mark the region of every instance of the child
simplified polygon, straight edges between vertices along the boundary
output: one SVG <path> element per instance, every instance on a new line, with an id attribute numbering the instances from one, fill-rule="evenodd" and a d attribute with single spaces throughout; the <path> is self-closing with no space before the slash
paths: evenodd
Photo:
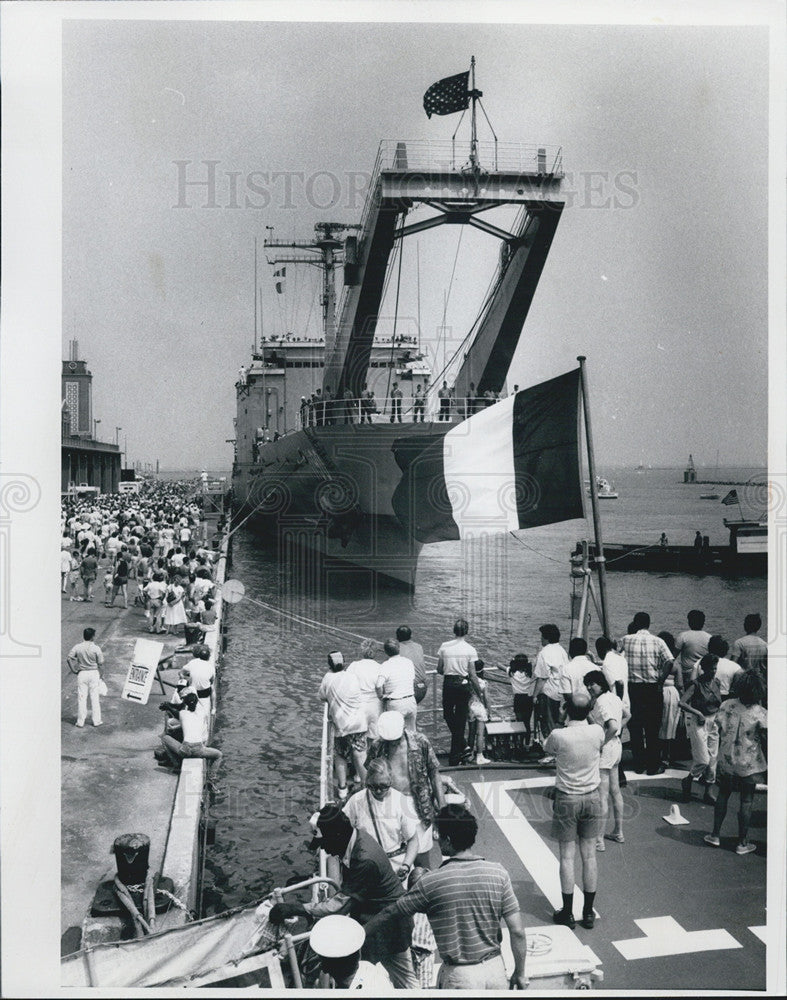
<path id="1" fill-rule="evenodd" d="M 112 563 L 108 564 L 103 577 L 104 597 L 104 602 L 105 606 L 109 606 L 110 599 L 112 595 L 114 573 L 113 575 Z"/>
<path id="2" fill-rule="evenodd" d="M 483 660 L 475 660 L 475 668 L 479 686 L 481 690 L 480 697 L 473 688 L 469 703 L 469 715 L 471 731 L 471 737 L 470 741 L 471 747 L 475 744 L 476 752 L 476 764 L 484 764 L 492 762 L 484 756 L 483 751 L 485 747 L 485 723 L 489 721 L 489 709 L 486 692 L 487 684 L 483 677 L 484 665 Z"/>
<path id="3" fill-rule="evenodd" d="M 510 661 L 509 672 L 513 694 L 513 706 L 516 719 L 525 725 L 525 750 L 529 750 L 531 746 L 531 718 L 533 713 L 534 693 L 537 679 L 533 674 L 533 666 L 526 655 L 519 653 Z"/>
<path id="4" fill-rule="evenodd" d="M 413 926 L 411 950 L 415 972 L 421 989 L 432 989 L 435 983 L 434 953 L 437 947 L 428 919 L 425 913 L 416 912 L 413 916 Z M 420 879 L 426 873 L 426 869 L 415 867 L 410 874 L 408 885 L 408 889 L 413 889 Z"/>

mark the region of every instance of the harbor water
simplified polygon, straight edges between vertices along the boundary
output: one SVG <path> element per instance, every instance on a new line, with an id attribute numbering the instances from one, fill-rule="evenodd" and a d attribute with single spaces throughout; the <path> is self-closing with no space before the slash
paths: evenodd
<path id="1" fill-rule="evenodd" d="M 308 819 L 317 804 L 322 707 L 316 695 L 329 650 L 342 649 L 346 662 L 357 657 L 357 642 L 347 632 L 383 640 L 407 623 L 427 653 L 434 654 L 459 615 L 469 618 L 472 641 L 487 664 L 505 666 L 516 652 L 537 653 L 540 623 L 556 622 L 566 639 L 570 633 L 572 584 L 568 556 L 578 540 L 593 537 L 586 521 L 572 521 L 510 535 L 503 534 L 468 543 L 450 542 L 424 547 L 420 557 L 416 590 L 410 594 L 388 588 L 370 596 L 338 578 L 327 595 L 307 596 L 292 589 L 290 568 L 243 527 L 234 537 L 232 576 L 244 582 L 247 598 L 231 609 L 219 692 L 220 708 L 215 743 L 224 753 L 212 814 L 217 821 L 215 843 L 207 852 L 202 909 L 207 914 L 256 900 L 275 887 L 312 873 L 313 857 L 306 847 L 309 838 Z M 600 470 L 618 491 L 620 499 L 601 501 L 604 541 L 650 545 L 665 531 L 671 544 L 691 545 L 698 529 L 715 546 L 729 541 L 722 519 L 741 517 L 739 508 L 699 498 L 712 488 L 723 497 L 731 486 L 684 485 L 680 469 Z M 653 631 L 667 630 L 675 634 L 686 627 L 686 612 L 694 607 L 705 611 L 708 630 L 732 641 L 741 634 L 744 615 L 758 610 L 766 621 L 767 579 L 621 572 L 608 574 L 608 600 L 612 634 L 620 636 L 637 610 L 650 612 Z M 765 515 L 764 469 L 698 470 L 698 479 L 754 483 L 737 489 L 746 519 Z M 264 606 L 274 606 L 313 624 L 303 625 Z M 590 639 L 601 634 L 595 610 L 590 621 Z M 495 702 L 508 701 L 508 692 L 495 686 Z M 445 736 L 445 726 L 437 720 L 438 744 Z"/>

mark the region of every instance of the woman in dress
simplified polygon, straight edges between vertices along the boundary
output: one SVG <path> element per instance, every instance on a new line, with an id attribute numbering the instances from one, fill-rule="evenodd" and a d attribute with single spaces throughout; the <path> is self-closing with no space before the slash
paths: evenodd
<path id="1" fill-rule="evenodd" d="M 600 796 L 604 821 L 602 831 L 605 827 L 611 799 L 614 823 L 612 833 L 599 835 L 596 846 L 597 851 L 605 851 L 604 838 L 620 843 L 624 842 L 622 827 L 623 801 L 619 785 L 618 764 L 621 758 L 622 749 L 620 734 L 630 715 L 620 698 L 610 690 L 608 682 L 602 670 L 593 670 L 584 675 L 583 681 L 593 699 L 588 721 L 600 725 L 607 738 L 601 749 L 600 774 Z"/>
<path id="2" fill-rule="evenodd" d="M 688 686 L 680 702 L 680 707 L 685 713 L 687 731 L 691 746 L 692 762 L 689 774 L 682 780 L 683 801 L 691 801 L 692 780 L 697 779 L 705 786 L 703 802 L 716 805 L 709 789 L 715 782 L 719 738 L 716 717 L 722 701 L 720 683 L 715 677 L 718 656 L 706 654 L 699 661 L 699 673 L 696 680 Z"/>
<path id="3" fill-rule="evenodd" d="M 360 658 L 350 663 L 347 669 L 347 673 L 354 675 L 358 682 L 361 692 L 361 705 L 367 724 L 367 737 L 371 740 L 377 738 L 377 720 L 383 709 L 382 703 L 377 693 L 376 683 L 380 673 L 380 664 L 374 657 L 377 645 L 374 640 L 368 639 L 362 641 L 359 648 Z"/>
<path id="4" fill-rule="evenodd" d="M 715 847 L 720 847 L 720 833 L 727 811 L 729 799 L 733 791 L 737 791 L 740 799 L 736 853 L 742 855 L 755 852 L 757 847 L 748 840 L 748 833 L 751 819 L 753 800 L 757 784 L 765 782 L 767 765 L 767 712 L 762 706 L 763 689 L 760 680 L 755 671 L 747 671 L 737 680 L 735 695 L 724 702 L 717 715 L 719 738 L 718 774 L 719 792 L 715 805 L 713 831 L 704 838 L 705 842 Z"/>
<path id="5" fill-rule="evenodd" d="M 168 634 L 176 634 L 178 626 L 187 624 L 187 617 L 184 604 L 185 590 L 179 582 L 168 584 L 164 604 L 163 623 Z"/>

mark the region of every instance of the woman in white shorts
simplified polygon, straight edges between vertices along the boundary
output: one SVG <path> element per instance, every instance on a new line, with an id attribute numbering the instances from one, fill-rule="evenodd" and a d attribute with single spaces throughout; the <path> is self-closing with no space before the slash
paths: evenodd
<path id="1" fill-rule="evenodd" d="M 623 801 L 619 784 L 618 767 L 622 751 L 620 732 L 630 716 L 619 697 L 611 692 L 606 678 L 601 670 L 593 670 L 584 675 L 584 682 L 592 698 L 592 707 L 588 717 L 589 722 L 598 724 L 605 732 L 606 740 L 601 749 L 600 772 L 600 793 L 605 827 L 611 798 L 613 811 L 614 825 L 612 833 L 599 835 L 596 846 L 599 851 L 605 851 L 604 838 L 620 843 L 624 842 L 622 829 Z"/>

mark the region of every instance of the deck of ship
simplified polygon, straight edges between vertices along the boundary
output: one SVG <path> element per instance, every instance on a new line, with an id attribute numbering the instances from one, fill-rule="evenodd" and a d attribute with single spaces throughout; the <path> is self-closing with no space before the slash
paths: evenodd
<path id="1" fill-rule="evenodd" d="M 577 926 L 574 934 L 600 958 L 604 977 L 598 988 L 614 990 L 764 990 L 766 982 L 766 793 L 756 795 L 750 838 L 758 845 L 756 854 L 741 856 L 735 854 L 737 797 L 733 797 L 718 850 L 704 843 L 703 836 L 711 830 L 713 808 L 697 800 L 679 806 L 689 825 L 673 827 L 662 818 L 679 799 L 679 781 L 686 771 L 675 769 L 656 777 L 629 773 L 625 791 L 624 845 L 607 842 L 606 851 L 598 854 L 599 878 L 596 901 L 597 921 L 593 931 Z M 451 775 L 467 796 L 479 822 L 478 853 L 502 863 L 510 873 L 527 927 L 542 925 L 548 937 L 553 909 L 561 905 L 557 843 L 550 835 L 554 767 L 491 765 L 451 769 Z M 581 915 L 582 893 L 575 889 L 575 916 Z"/>

